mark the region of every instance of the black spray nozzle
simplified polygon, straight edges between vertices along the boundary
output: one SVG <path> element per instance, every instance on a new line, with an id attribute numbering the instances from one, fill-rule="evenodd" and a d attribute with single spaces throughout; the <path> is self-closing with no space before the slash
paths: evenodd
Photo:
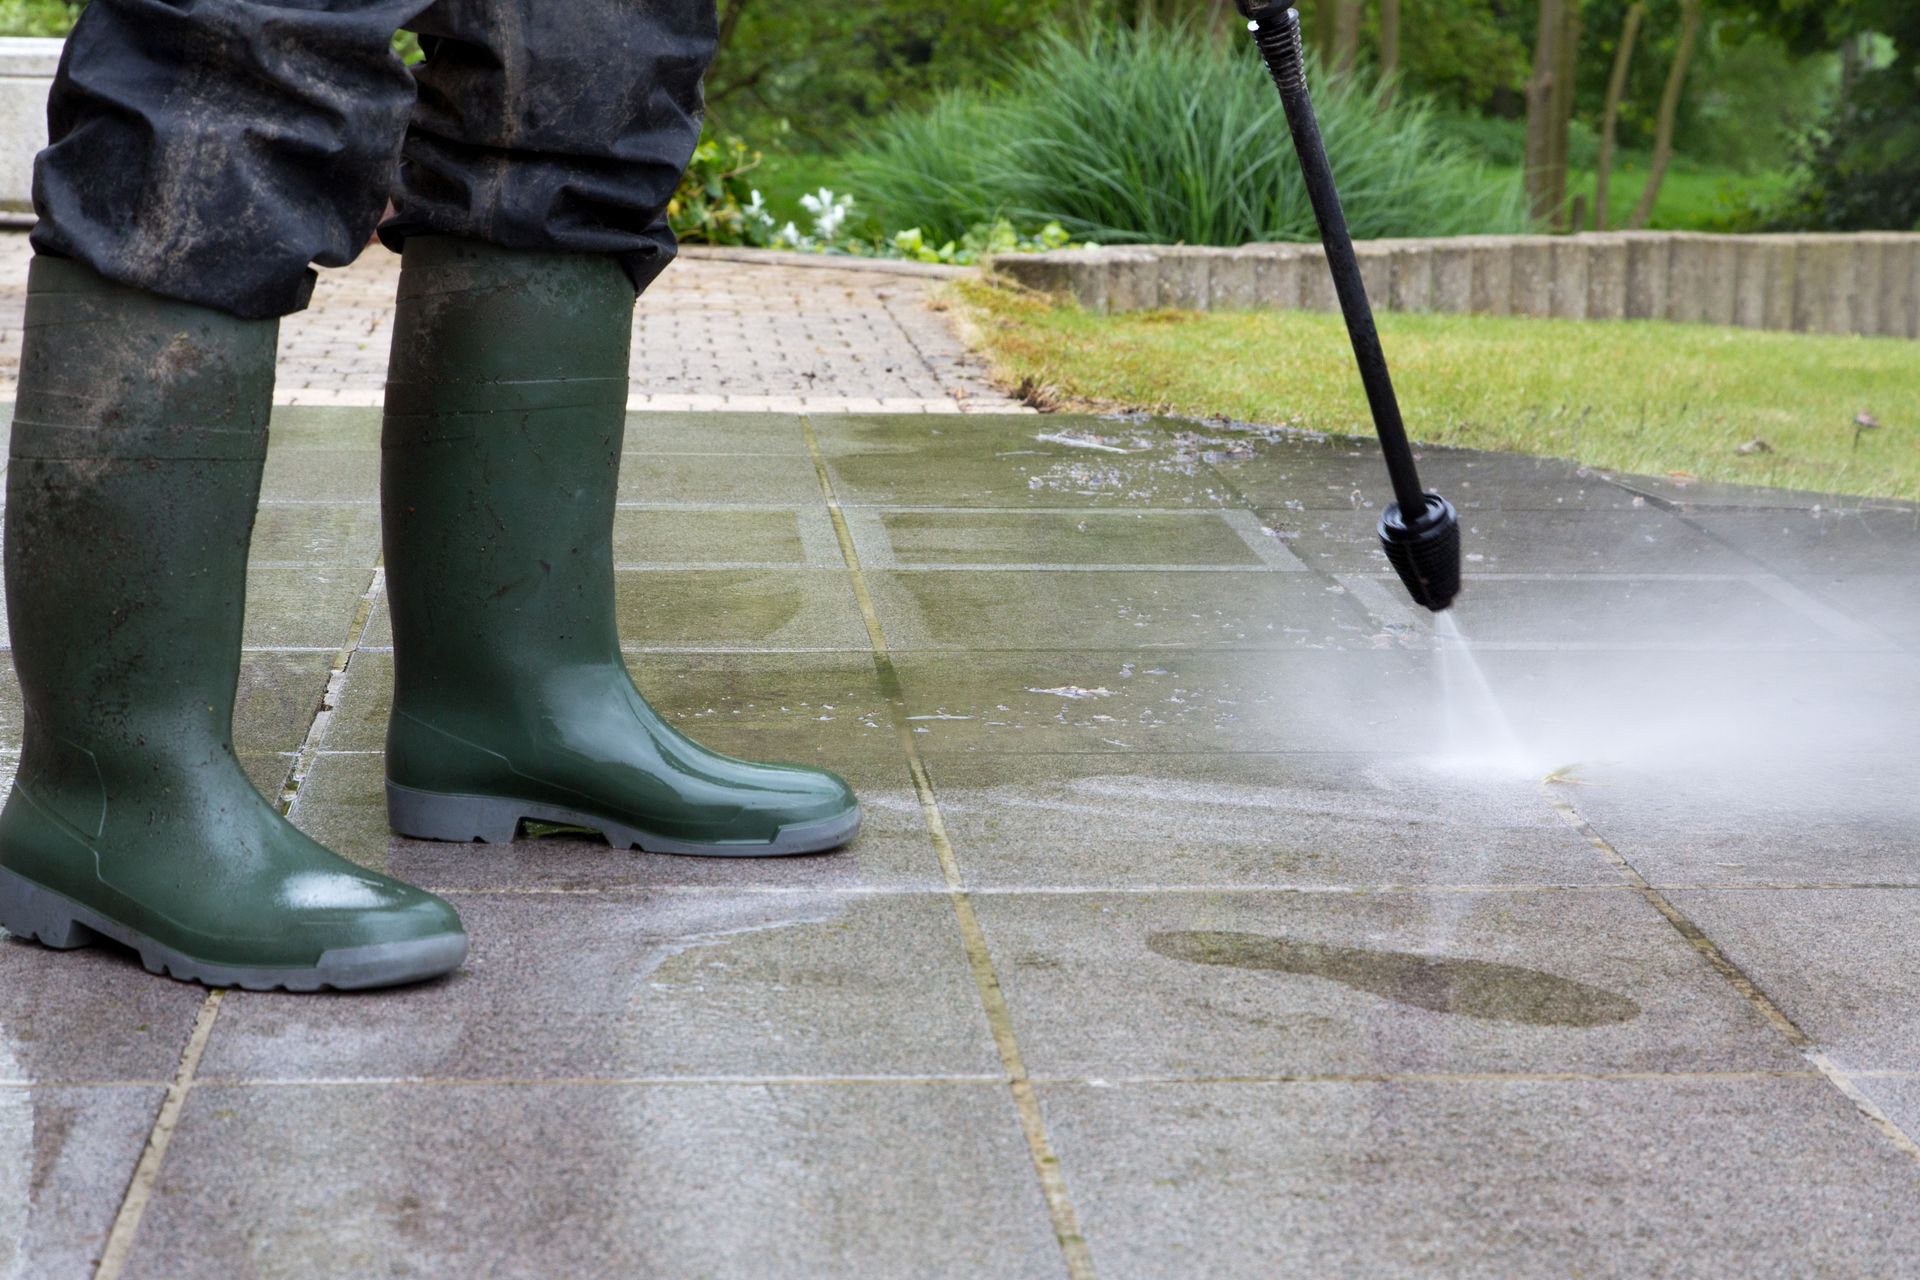
<path id="1" fill-rule="evenodd" d="M 1408 521 L 1398 503 L 1388 506 L 1380 521 L 1379 535 L 1385 554 L 1416 603 L 1436 613 L 1449 608 L 1461 587 L 1461 544 L 1458 515 L 1453 506 L 1438 494 L 1427 493 L 1424 509 L 1415 520 Z"/>
<path id="2" fill-rule="evenodd" d="M 1461 552 L 1457 513 L 1446 501 L 1422 488 L 1348 227 L 1308 91 L 1298 12 L 1277 0 L 1235 0 L 1280 94 L 1318 227 L 1391 484 L 1398 501 L 1384 514 L 1379 531 L 1384 550 L 1416 603 L 1436 612 L 1447 609 L 1460 590 Z"/>

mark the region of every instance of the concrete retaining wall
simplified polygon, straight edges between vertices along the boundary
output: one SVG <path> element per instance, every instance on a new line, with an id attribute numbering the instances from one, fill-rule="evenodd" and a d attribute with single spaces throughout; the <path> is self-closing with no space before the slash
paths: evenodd
<path id="1" fill-rule="evenodd" d="M 47 144 L 46 101 L 64 42 L 58 39 L 0 38 L 0 225 L 31 220 L 31 173 L 33 157 Z"/>
<path id="2" fill-rule="evenodd" d="M 1487 237 L 1359 242 L 1356 247 L 1374 309 L 1573 318 L 1656 319 L 1794 331 L 1920 338 L 1920 232 L 1728 236 L 1661 232 L 1621 232 L 1557 236 Z M 1336 311 L 1338 307 L 1319 245 L 1259 244 L 1233 249 L 1186 247 L 1122 247 L 997 257 L 991 269 L 1027 287 L 1071 297 L 1093 311 L 1291 309 Z"/>

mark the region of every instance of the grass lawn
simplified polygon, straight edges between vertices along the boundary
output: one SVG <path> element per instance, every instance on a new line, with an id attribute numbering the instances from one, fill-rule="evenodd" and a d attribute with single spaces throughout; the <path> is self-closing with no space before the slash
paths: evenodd
<path id="1" fill-rule="evenodd" d="M 1410 434 L 1419 442 L 1565 457 L 1606 470 L 1920 500 L 1920 345 L 1907 340 L 1770 333 L 1699 325 L 1388 313 L 1378 320 Z M 951 285 L 944 298 L 961 312 L 999 380 L 1045 405 L 1144 410 L 1292 426 L 1329 433 L 1370 434 L 1372 429 L 1340 316 L 1314 313 L 1141 313 L 1104 317 L 1007 287 L 970 281 Z M 1884 426 L 1856 434 L 1855 416 L 1868 412 Z"/>
<path id="2" fill-rule="evenodd" d="M 1732 170 L 1693 168 L 1678 163 L 1666 173 L 1649 226 L 1656 230 L 1725 230 L 1729 221 L 1751 207 L 1769 205 L 1785 194 L 1791 180 L 1785 172 L 1742 173 Z M 1612 229 L 1623 229 L 1643 190 L 1648 176 L 1644 157 L 1622 156 L 1611 182 L 1609 219 Z M 1569 172 L 1568 201 L 1583 197 L 1590 221 L 1596 183 L 1594 172 L 1590 170 Z M 1517 183 L 1522 178 L 1520 167 L 1490 167 L 1487 173 L 1500 182 Z"/>

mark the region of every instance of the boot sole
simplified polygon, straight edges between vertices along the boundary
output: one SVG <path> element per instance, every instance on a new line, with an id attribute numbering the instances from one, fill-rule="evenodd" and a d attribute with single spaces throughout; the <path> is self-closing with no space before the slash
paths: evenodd
<path id="1" fill-rule="evenodd" d="M 356 991 L 411 984 L 444 975 L 461 966 L 470 946 L 465 933 L 442 934 L 420 939 L 327 950 L 312 967 L 240 967 L 199 960 L 118 923 L 56 892 L 0 867 L 0 928 L 17 937 L 33 939 L 54 950 L 73 950 L 102 940 L 116 942 L 136 950 L 148 972 L 211 987 L 266 991 L 312 992 L 321 990 Z"/>
<path id="2" fill-rule="evenodd" d="M 699 843 L 675 840 L 582 811 L 510 799 L 427 792 L 388 782 L 386 788 L 389 824 L 396 833 L 411 838 L 468 843 L 508 844 L 515 840 L 522 820 L 598 830 L 615 848 L 674 855 L 745 858 L 787 856 L 828 851 L 850 843 L 860 828 L 863 814 L 858 804 L 838 817 L 782 826 L 771 841 Z"/>

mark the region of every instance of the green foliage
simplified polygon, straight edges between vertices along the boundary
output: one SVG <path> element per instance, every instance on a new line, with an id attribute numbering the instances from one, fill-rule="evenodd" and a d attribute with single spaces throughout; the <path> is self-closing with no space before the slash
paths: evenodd
<path id="1" fill-rule="evenodd" d="M 1002 219 L 991 224 L 976 224 L 957 242 L 950 240 L 936 247 L 918 227 L 897 233 L 891 238 L 891 247 L 899 257 L 915 261 L 956 265 L 975 265 L 990 256 L 1023 252 L 1044 252 L 1058 249 L 1093 247 L 1083 243 L 1077 245 L 1058 222 L 1050 223 L 1033 235 L 1020 235 L 1009 221 Z"/>
<path id="2" fill-rule="evenodd" d="M 1018 48 L 1035 28 L 1053 20 L 1109 20 L 1120 6 L 1099 0 L 944 0 L 937 4 L 891 0 L 811 0 L 804 4 L 776 4 L 769 0 L 724 0 L 721 9 L 722 47 L 708 82 L 710 111 L 718 126 L 762 138 L 785 123 L 806 146 L 834 148 L 844 144 L 870 120 L 897 108 L 923 105 L 946 88 L 982 83 L 1010 49 Z"/>
<path id="3" fill-rule="evenodd" d="M 70 3 L 65 0 L 0 0 L 0 36 L 17 37 L 61 37 L 66 35 L 79 16 L 83 3 Z"/>
<path id="4" fill-rule="evenodd" d="M 1755 7 L 1802 46 L 1826 42 L 1852 41 L 1859 64 L 1844 96 L 1828 118 L 1803 140 L 1799 179 L 1794 195 L 1773 212 L 1776 225 L 1842 230 L 1883 229 L 1920 230 L 1920 5 L 1910 0 L 1845 0 L 1819 9 L 1798 0 Z"/>
<path id="5" fill-rule="evenodd" d="M 1525 163 L 1525 124 L 1523 120 L 1462 113 L 1442 113 L 1436 125 L 1449 139 L 1486 164 L 1517 168 Z M 1569 166 L 1575 169 L 1590 168 L 1595 164 L 1598 151 L 1598 133 L 1584 121 L 1576 118 L 1569 125 Z"/>
<path id="6" fill-rule="evenodd" d="M 871 232 L 871 223 L 857 216 L 855 197 L 823 187 L 799 196 L 796 202 L 810 220 L 810 230 L 803 232 L 793 220 L 780 227 L 763 194 L 748 179 L 761 166 L 764 157 L 739 138 L 704 136 L 668 208 L 670 225 L 682 242 L 757 247 L 970 266 L 993 254 L 1041 251 L 1078 246 L 1057 222 L 1025 235 L 1006 219 L 974 225 L 956 238 L 929 237 L 919 226 L 888 234 Z"/>
<path id="7" fill-rule="evenodd" d="M 1748 170 L 1782 166 L 1789 160 L 1789 138 L 1810 119 L 1825 111 L 1832 59 L 1792 57 L 1781 37 L 1710 4 L 1708 21 L 1699 40 L 1676 118 L 1675 142 L 1680 152 L 1701 161 Z M 1634 49 L 1618 126 L 1619 144 L 1632 150 L 1651 146 L 1661 96 L 1680 34 L 1682 0 L 1644 0 L 1646 11 Z M 1626 11 L 1636 0 L 1583 0 L 1581 56 L 1577 66 L 1576 111 L 1597 128 L 1603 112 L 1605 91 Z"/>
<path id="8" fill-rule="evenodd" d="M 1803 144 L 1803 164 L 1793 193 L 1770 210 L 1769 221 L 1783 228 L 1837 230 L 1920 230 L 1920 97 L 1903 101 L 1881 80 L 1874 93 L 1858 92 L 1839 108 L 1827 124 L 1810 132 Z"/>
<path id="9" fill-rule="evenodd" d="M 916 224 L 933 238 L 958 238 L 970 227 L 1004 218 L 1026 226 L 1057 222 L 1073 235 L 1099 241 L 1213 244 L 1310 239 L 1317 234 L 1280 105 L 1251 45 L 1199 39 L 1187 28 L 1161 26 L 1072 36 L 1058 31 L 1040 36 L 997 92 L 949 94 L 928 110 L 884 120 L 850 166 L 856 186 L 893 224 Z M 1429 106 L 1406 98 L 1390 106 L 1362 76 L 1329 82 L 1316 75 L 1316 105 L 1356 236 L 1439 235 L 1526 229 L 1517 185 L 1492 178 L 1443 132 Z"/>
<path id="10" fill-rule="evenodd" d="M 1750 173 L 1728 168 L 1697 165 L 1681 156 L 1667 172 L 1649 227 L 1655 230 L 1711 232 L 1749 232 L 1759 229 L 1790 185 L 1784 169 Z M 1648 176 L 1649 157 L 1644 151 L 1619 154 L 1611 185 L 1614 227 L 1638 198 Z M 1575 168 L 1569 174 L 1568 202 L 1583 201 L 1589 217 L 1595 200 L 1596 176 L 1591 168 Z"/>
<path id="11" fill-rule="evenodd" d="M 1487 0 L 1427 0 L 1423 3 L 1402 5 L 1400 73 L 1402 87 L 1448 108 L 1463 112 L 1516 111 L 1530 67 L 1535 5 Z M 1379 5 L 1366 4 L 1361 34 L 1363 50 L 1377 57 Z M 1330 20 L 1335 6 L 1325 0 L 1307 10 Z"/>
<path id="12" fill-rule="evenodd" d="M 738 137 L 702 137 L 668 207 L 669 225 L 680 240 L 690 243 L 764 246 L 772 241 L 773 222 L 758 191 L 754 190 L 746 177 L 760 164 L 762 157 Z"/>
<path id="13" fill-rule="evenodd" d="M 1793 139 L 1830 109 L 1837 87 L 1837 59 L 1829 53 L 1802 58 L 1793 56 L 1782 41 L 1762 33 L 1745 32 L 1733 23 L 1722 21 L 1713 25 L 1683 105 L 1687 107 L 1675 132 L 1679 151 L 1699 162 L 1752 172 L 1783 167 L 1792 159 Z M 1650 131 L 1657 95 L 1636 108 L 1636 128 Z"/>

